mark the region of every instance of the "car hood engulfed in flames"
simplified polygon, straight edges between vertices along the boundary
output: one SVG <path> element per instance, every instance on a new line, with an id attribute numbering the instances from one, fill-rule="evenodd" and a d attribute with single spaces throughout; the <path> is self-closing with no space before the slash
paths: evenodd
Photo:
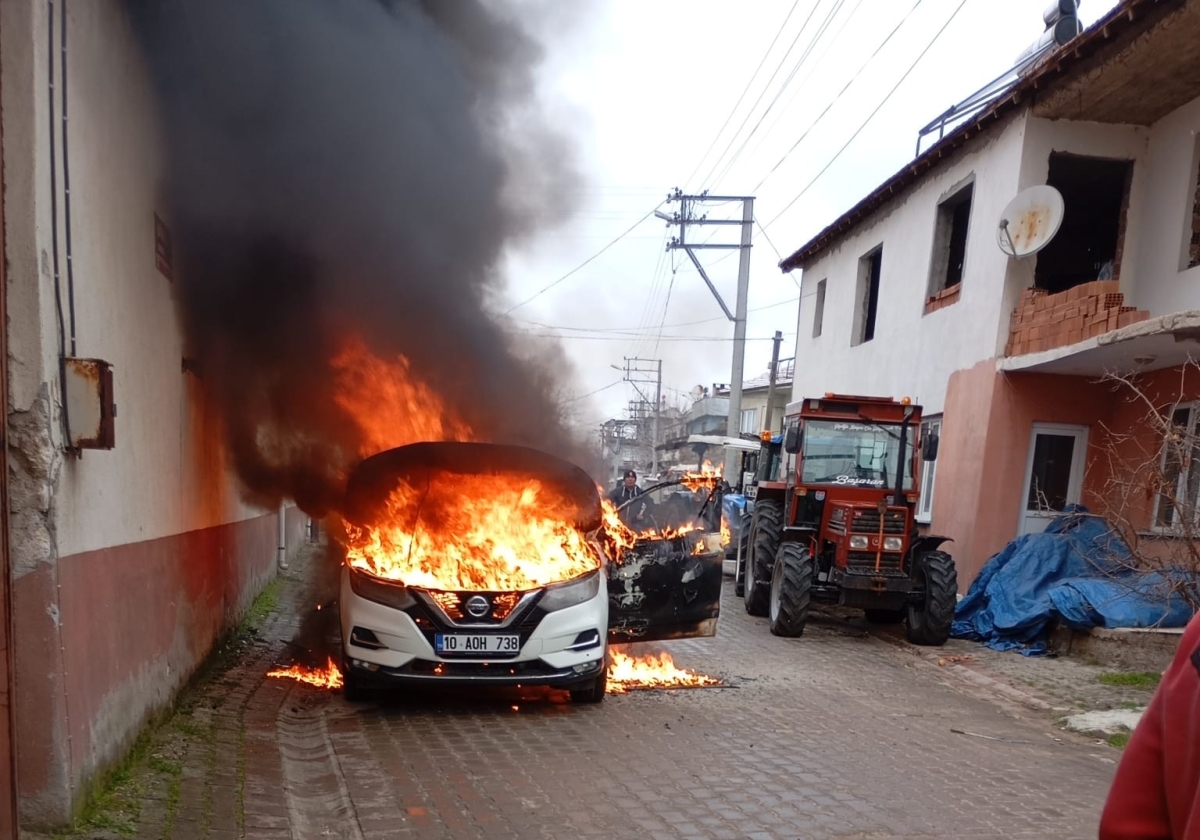
<path id="1" fill-rule="evenodd" d="M 480 443 L 419 443 L 382 452 L 363 461 L 350 476 L 345 500 L 344 521 L 347 564 L 375 576 L 430 590 L 510 592 L 525 591 L 580 577 L 601 567 L 601 553 L 586 535 L 603 525 L 600 496 L 592 479 L 582 469 L 546 453 L 522 447 Z"/>

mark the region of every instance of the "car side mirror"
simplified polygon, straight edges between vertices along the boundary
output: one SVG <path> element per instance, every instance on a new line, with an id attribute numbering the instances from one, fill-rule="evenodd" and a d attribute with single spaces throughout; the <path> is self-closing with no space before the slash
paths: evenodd
<path id="1" fill-rule="evenodd" d="M 793 425 L 788 427 L 785 433 L 783 444 L 785 452 L 789 454 L 795 454 L 799 453 L 801 449 L 802 435 L 799 425 Z"/>
<path id="2" fill-rule="evenodd" d="M 929 433 L 922 442 L 922 457 L 925 462 L 932 462 L 936 460 L 939 446 L 939 437 L 937 433 Z"/>

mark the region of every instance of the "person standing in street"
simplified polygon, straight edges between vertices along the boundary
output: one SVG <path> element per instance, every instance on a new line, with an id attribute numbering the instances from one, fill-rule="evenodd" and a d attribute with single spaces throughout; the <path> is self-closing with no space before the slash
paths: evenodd
<path id="1" fill-rule="evenodd" d="M 1200 664 L 1200 618 L 1193 618 L 1181 639 L 1174 658 L 1125 749 L 1104 807 L 1099 832 L 1099 840 L 1200 840 Z"/>
<path id="2" fill-rule="evenodd" d="M 625 471 L 622 484 L 617 487 L 610 493 L 609 498 L 612 503 L 618 506 L 627 501 L 640 495 L 644 492 L 637 484 L 637 475 L 635 471 L 631 470 Z"/>

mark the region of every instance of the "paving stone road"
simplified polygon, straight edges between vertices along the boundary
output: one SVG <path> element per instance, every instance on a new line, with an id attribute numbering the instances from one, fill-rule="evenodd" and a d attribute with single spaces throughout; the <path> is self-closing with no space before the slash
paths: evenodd
<path id="1" fill-rule="evenodd" d="M 813 838 L 1094 838 L 1099 811 L 1119 752 L 1054 728 L 1051 714 L 1006 702 L 902 645 L 878 639 L 837 618 L 811 624 L 802 639 L 777 639 L 727 591 L 717 638 L 669 644 L 677 663 L 725 678 L 731 688 L 610 695 L 601 706 L 572 706 L 562 693 L 499 692 L 480 697 L 429 694 L 351 706 L 337 693 L 263 676 L 274 664 L 323 659 L 336 632 L 329 587 L 336 563 L 314 549 L 295 561 L 284 582 L 278 607 L 229 671 L 202 682 L 150 744 L 150 756 L 115 800 L 138 837 L 174 840 L 261 838 L 379 840 L 461 838 L 604 838 L 802 840 Z"/>

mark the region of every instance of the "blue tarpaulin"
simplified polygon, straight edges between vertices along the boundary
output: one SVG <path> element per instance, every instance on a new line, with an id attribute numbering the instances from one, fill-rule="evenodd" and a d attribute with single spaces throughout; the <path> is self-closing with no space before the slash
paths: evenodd
<path id="1" fill-rule="evenodd" d="M 1073 506 L 1051 522 L 1044 533 L 1020 536 L 988 561 L 957 608 L 951 635 L 955 637 L 979 641 L 996 650 L 1017 650 L 1029 656 L 1046 653 L 1046 638 L 1053 622 L 1060 621 L 1073 628 L 1183 627 L 1193 615 L 1184 600 L 1172 587 L 1168 573 L 1140 574 L 1129 569 L 1130 551 L 1121 539 L 1102 519 L 1089 515 L 1081 506 Z"/>

